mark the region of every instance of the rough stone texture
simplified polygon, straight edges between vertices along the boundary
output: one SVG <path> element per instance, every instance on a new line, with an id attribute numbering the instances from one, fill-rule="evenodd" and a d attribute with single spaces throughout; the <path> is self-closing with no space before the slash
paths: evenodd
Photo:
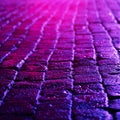
<path id="1" fill-rule="evenodd" d="M 109 96 L 111 96 L 115 97 L 120 96 L 120 85 L 116 85 L 112 86 L 106 86 L 106 89 Z"/>
<path id="2" fill-rule="evenodd" d="M 120 23 L 120 0 L 29 0 L 1 0 L 0 3 L 0 120 L 115 120 L 120 120 Z"/>
<path id="3" fill-rule="evenodd" d="M 101 82 L 101 79 L 99 75 L 97 74 L 91 74 L 93 73 L 89 74 L 77 75 L 76 74 L 74 78 L 75 80 L 74 84 L 75 82 L 75 84 L 84 83 L 96 83 Z"/>
<path id="4" fill-rule="evenodd" d="M 66 100 L 62 99 L 64 100 L 58 100 L 48 101 L 40 103 L 40 105 L 38 107 L 38 111 L 36 113 L 35 119 L 39 120 L 40 118 L 40 120 L 44 119 L 42 120 L 51 119 L 49 120 L 55 119 L 64 120 L 62 119 L 66 120 L 70 119 L 71 116 L 68 115 L 71 115 L 67 113 L 70 113 L 70 109 L 71 105 L 70 107 L 71 102 L 70 100 Z"/>
<path id="5" fill-rule="evenodd" d="M 74 88 L 74 94 L 79 94 L 83 95 L 84 94 L 89 94 L 87 95 L 101 92 L 105 91 L 104 90 L 104 89 L 102 85 L 103 84 L 98 84 L 100 83 L 96 84 L 85 84 L 75 85 Z"/>
<path id="6" fill-rule="evenodd" d="M 74 119 L 77 120 L 86 120 L 84 119 L 89 120 L 96 120 L 94 119 L 98 120 L 96 119 L 101 120 L 112 120 L 113 119 L 111 115 L 106 111 L 99 109 L 93 109 L 93 107 L 91 111 L 91 109 L 82 109 L 84 110 L 80 109 L 80 111 L 76 111 L 78 110 L 74 111 L 78 114 L 76 116 L 76 113 Z"/>
<path id="7" fill-rule="evenodd" d="M 116 110 L 120 110 L 120 99 L 113 99 L 115 100 L 110 100 L 110 101 L 109 105 L 111 109 Z"/>

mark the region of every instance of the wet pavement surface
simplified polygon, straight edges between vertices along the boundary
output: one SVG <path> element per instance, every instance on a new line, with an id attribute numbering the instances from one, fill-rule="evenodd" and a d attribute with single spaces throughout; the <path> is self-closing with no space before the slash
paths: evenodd
<path id="1" fill-rule="evenodd" d="M 120 0 L 46 0 L 12 0 L 10 1 L 4 0 L 0 2 L 0 120 L 120 120 Z"/>

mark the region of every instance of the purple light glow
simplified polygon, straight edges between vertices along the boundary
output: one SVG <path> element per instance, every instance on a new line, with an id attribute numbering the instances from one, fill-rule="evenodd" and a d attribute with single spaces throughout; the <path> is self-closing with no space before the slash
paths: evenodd
<path id="1" fill-rule="evenodd" d="M 0 120 L 53 120 L 107 120 L 120 119 L 120 80 L 119 69 L 120 71 L 120 57 L 119 53 L 120 47 L 120 38 L 119 40 L 120 32 L 120 16 L 119 12 L 120 8 L 120 0 L 29 0 L 4 0 L 0 2 Z"/>

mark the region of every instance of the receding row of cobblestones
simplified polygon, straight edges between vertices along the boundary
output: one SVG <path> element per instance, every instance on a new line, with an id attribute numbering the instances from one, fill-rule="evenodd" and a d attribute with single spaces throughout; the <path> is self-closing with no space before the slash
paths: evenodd
<path id="1" fill-rule="evenodd" d="M 100 4 L 102 5 L 106 5 L 107 12 L 108 10 L 109 16 L 112 18 L 106 23 L 102 22 L 103 28 L 105 31 L 106 36 L 109 41 L 109 42 L 106 46 L 110 47 L 109 48 L 106 53 L 102 54 L 102 51 L 100 55 L 100 59 L 105 59 L 104 66 L 102 62 L 100 65 L 100 70 L 103 77 L 103 83 L 105 88 L 108 95 L 108 110 L 113 114 L 113 118 L 115 119 L 119 119 L 119 112 L 117 112 L 119 97 L 119 90 L 118 92 L 119 86 L 119 82 L 118 84 L 119 78 L 119 74 L 118 76 L 119 68 L 119 54 L 117 46 L 118 45 L 116 41 L 114 39 L 119 36 L 114 32 L 119 31 L 118 16 L 114 13 L 116 10 L 115 11 L 115 7 L 117 4 L 113 1 L 110 6 L 110 1 L 101 1 Z M 97 7 L 98 8 L 98 12 L 100 16 L 101 21 L 102 21 L 102 17 L 99 11 L 101 10 L 99 9 L 101 8 Z M 114 5 L 114 11 L 113 13 L 113 6 Z M 114 4 L 112 5 L 112 3 Z M 116 25 L 116 29 L 115 27 Z"/>
<path id="2" fill-rule="evenodd" d="M 8 1 L 4 2 L 0 2 L 0 76 L 0 120 L 53 120 L 120 120 L 120 88 L 119 84 L 120 78 L 120 40 L 119 36 L 120 26 L 120 16 L 119 12 L 120 8 L 120 0 L 68 0 L 70 1 L 65 0 L 61 1 L 59 0 L 51 1 L 53 0 L 33 1 L 18 1 L 11 0 L 11 2 Z"/>

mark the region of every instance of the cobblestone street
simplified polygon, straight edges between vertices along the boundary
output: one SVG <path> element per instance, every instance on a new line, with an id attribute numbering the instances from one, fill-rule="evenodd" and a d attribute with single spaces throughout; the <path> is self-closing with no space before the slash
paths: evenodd
<path id="1" fill-rule="evenodd" d="M 0 0 L 0 120 L 120 120 L 120 0 L 29 0 Z"/>

